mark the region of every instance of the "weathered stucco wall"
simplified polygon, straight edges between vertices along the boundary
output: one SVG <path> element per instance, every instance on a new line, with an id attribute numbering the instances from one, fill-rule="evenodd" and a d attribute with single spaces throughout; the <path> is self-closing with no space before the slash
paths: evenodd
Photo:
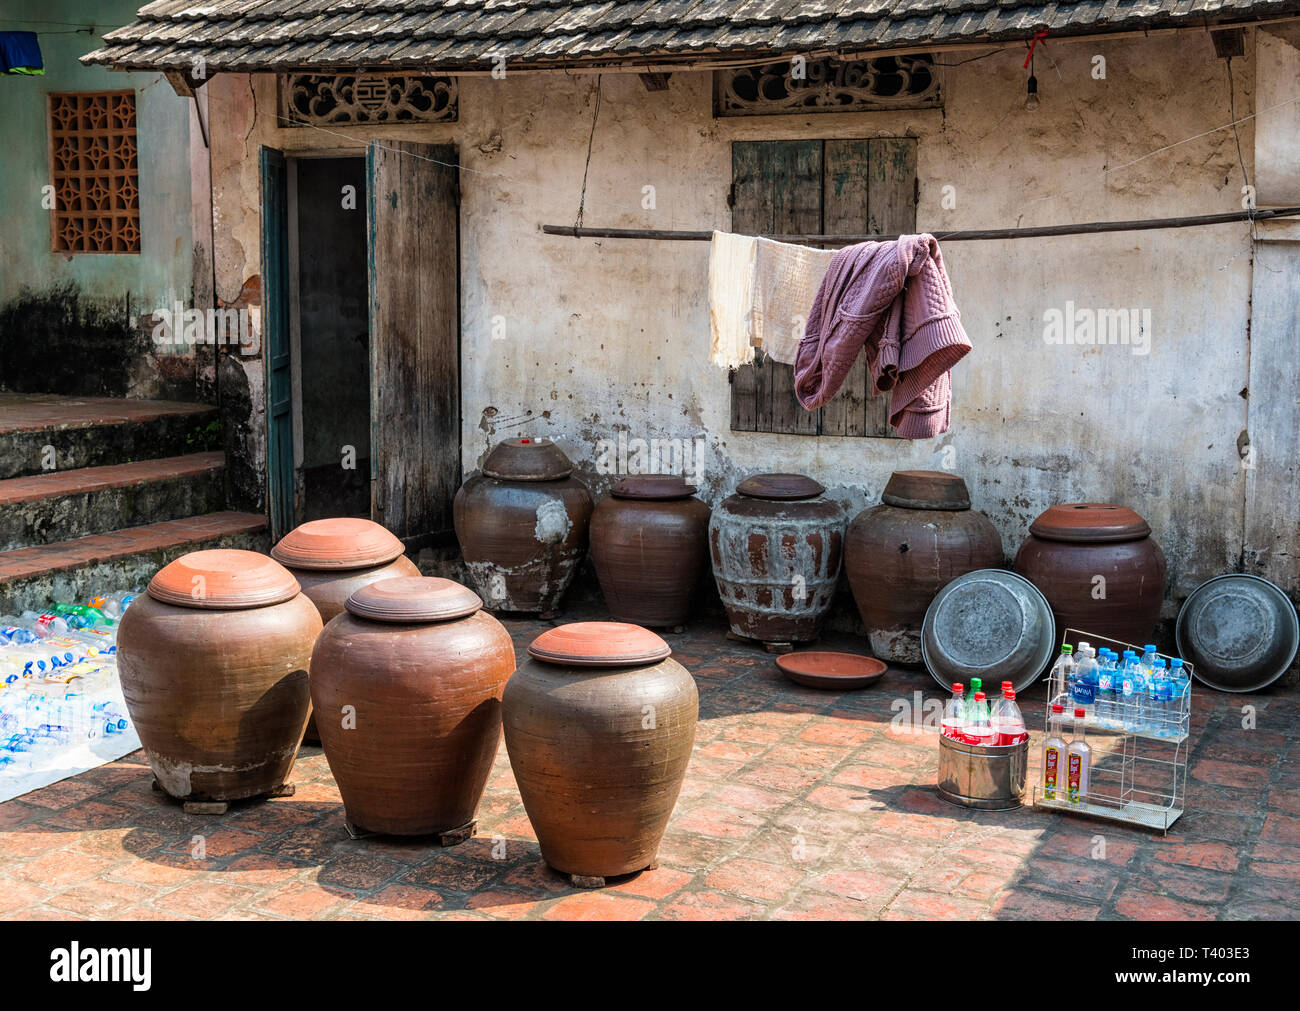
<path id="1" fill-rule="evenodd" d="M 78 57 L 101 44 L 96 37 L 69 31 L 39 35 L 46 75 L 3 78 L 0 144 L 6 173 L 0 196 L 0 305 L 8 309 L 0 329 L 0 359 L 10 366 L 0 382 L 14 388 L 63 392 L 179 396 L 194 388 L 193 348 L 159 349 L 150 341 L 151 324 L 135 320 L 179 299 L 188 304 L 192 286 L 189 103 L 177 97 L 161 74 L 119 73 L 79 64 Z M 64 254 L 51 251 L 51 213 L 42 205 L 43 187 L 51 184 L 48 139 L 48 95 L 52 92 L 136 90 L 139 163 L 141 254 Z M 133 0 L 93 4 L 78 0 L 48 0 L 39 7 L 40 18 L 66 25 L 126 24 L 139 5 Z M 58 374 L 23 378 L 44 360 L 65 359 L 74 365 Z"/>
<path id="2" fill-rule="evenodd" d="M 1238 565 L 1243 553 L 1246 478 L 1237 444 L 1247 426 L 1247 397 L 1294 396 L 1294 363 L 1282 362 L 1250 386 L 1249 335 L 1252 253 L 1247 225 L 996 242 L 948 243 L 943 249 L 974 351 L 954 372 L 952 431 L 932 442 L 798 437 L 730 432 L 728 376 L 708 364 L 707 243 L 583 240 L 541 234 L 539 224 L 574 222 L 581 188 L 596 87 L 592 76 L 510 74 L 461 80 L 459 124 L 391 129 L 276 129 L 272 79 L 220 78 L 210 86 L 221 161 L 216 202 L 218 287 L 223 298 L 258 271 L 256 146 L 261 142 L 289 150 L 355 150 L 374 136 L 456 142 L 461 154 L 463 459 L 468 474 L 497 439 L 520 434 L 553 436 L 589 472 L 609 438 L 704 440 L 702 484 L 708 499 L 729 492 L 743 473 L 775 469 L 810 473 L 857 507 L 874 502 L 893 469 L 950 467 L 966 477 L 976 506 L 991 515 L 1013 556 L 1031 519 L 1053 501 L 1118 500 L 1143 512 L 1166 549 L 1175 599 L 1204 579 Z M 915 135 L 919 143 L 919 229 L 931 231 L 1226 212 L 1242 209 L 1242 171 L 1232 129 L 1177 143 L 1231 121 L 1226 70 L 1206 34 L 1053 45 L 1037 62 L 1042 107 L 1025 111 L 1023 53 L 1008 51 L 948 69 L 944 110 L 714 119 L 708 73 L 673 74 L 668 92 L 648 92 L 634 75 L 605 75 L 585 201 L 587 225 L 697 229 L 727 226 L 732 140 Z M 1149 312 L 1149 348 L 1056 346 L 1045 342 L 1045 312 L 1069 307 Z M 1255 77 L 1249 36 L 1246 57 L 1232 63 L 1237 118 L 1253 111 Z M 1297 593 L 1295 523 L 1289 525 L 1288 561 L 1269 573 Z M 1252 177 L 1253 133 L 1249 121 L 1239 130 L 1242 159 Z M 1293 431 L 1273 433 L 1276 444 L 1298 448 Z M 644 186 L 655 186 L 655 209 L 643 208 Z M 1105 57 L 1105 79 L 1094 78 L 1095 56 Z"/>

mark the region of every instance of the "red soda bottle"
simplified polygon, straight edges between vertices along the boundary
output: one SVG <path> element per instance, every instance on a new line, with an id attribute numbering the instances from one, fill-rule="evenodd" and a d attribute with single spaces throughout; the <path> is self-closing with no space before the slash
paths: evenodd
<path id="1" fill-rule="evenodd" d="M 996 703 L 991 714 L 991 722 L 994 733 L 994 744 L 1001 746 L 1013 745 L 1029 739 L 1022 714 L 1015 700 L 1015 692 L 1007 686 L 1003 692 L 1003 698 Z"/>
<path id="2" fill-rule="evenodd" d="M 965 720 L 964 685 L 960 683 L 953 683 L 952 688 L 952 696 L 945 704 L 942 719 L 941 734 L 955 740 L 964 740 Z"/>
<path id="3" fill-rule="evenodd" d="M 990 721 L 989 708 L 983 692 L 976 692 L 972 705 L 967 713 L 966 741 L 971 744 L 987 746 L 995 743 L 994 731 Z"/>

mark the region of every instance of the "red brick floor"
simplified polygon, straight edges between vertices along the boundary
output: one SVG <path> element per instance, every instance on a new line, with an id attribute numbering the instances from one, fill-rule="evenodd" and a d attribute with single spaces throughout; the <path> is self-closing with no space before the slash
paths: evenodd
<path id="1" fill-rule="evenodd" d="M 840 695 L 796 687 L 780 677 L 768 655 L 727 642 L 714 629 L 669 637 L 700 686 L 701 708 L 694 758 L 660 853 L 660 867 L 595 891 L 576 890 L 542 863 L 502 748 L 479 813 L 479 836 L 445 851 L 425 841 L 351 840 L 344 830 L 340 799 L 320 749 L 304 749 L 292 775 L 296 796 L 235 806 L 223 818 L 189 816 L 150 789 L 151 774 L 142 753 L 0 805 L 0 917 L 11 919 L 789 919 L 1295 919 L 1300 891 L 1300 694 L 1293 689 L 1247 697 L 1196 689 L 1187 812 L 1167 836 L 1027 808 L 1013 813 L 979 813 L 947 805 L 935 793 L 937 738 L 891 730 L 895 704 L 919 691 L 937 699 L 937 688 L 924 673 L 898 673 L 870 689 Z M 530 640 L 542 623 L 508 621 L 519 645 Z M 1043 700 L 1041 687 L 1027 694 L 1031 724 L 1037 723 Z"/>

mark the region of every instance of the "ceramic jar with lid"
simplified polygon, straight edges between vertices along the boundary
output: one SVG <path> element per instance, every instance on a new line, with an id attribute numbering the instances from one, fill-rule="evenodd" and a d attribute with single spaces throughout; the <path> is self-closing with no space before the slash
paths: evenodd
<path id="1" fill-rule="evenodd" d="M 667 643 L 651 631 L 624 623 L 583 622 L 559 626 L 539 635 L 528 648 L 530 656 L 509 680 L 502 702 L 504 734 L 512 768 L 545 862 L 586 885 L 651 867 L 680 790 L 692 749 L 698 712 L 698 693 L 691 674 L 671 657 Z"/>
<path id="2" fill-rule="evenodd" d="M 1000 535 L 986 515 L 972 509 L 967 486 L 959 475 L 932 471 L 900 471 L 892 474 L 877 505 L 858 514 L 848 527 L 845 544 L 845 568 L 853 596 L 870 639 L 872 651 L 878 658 L 894 663 L 921 664 L 921 632 L 926 611 L 936 594 L 955 578 L 971 571 L 1002 566 L 1004 558 Z"/>
<path id="3" fill-rule="evenodd" d="M 840 573 L 846 518 L 842 505 L 825 497 L 823 486 L 806 475 L 763 474 L 747 478 L 738 485 L 736 493 L 719 503 L 712 513 L 709 529 L 709 547 L 714 577 L 734 635 L 772 645 L 815 641 L 831 604 Z"/>
<path id="4" fill-rule="evenodd" d="M 125 701 L 161 789 L 180 800 L 222 802 L 277 793 L 283 788 L 294 761 L 310 709 L 308 673 L 311 651 L 323 623 L 315 606 L 286 569 L 268 556 L 249 551 L 220 549 L 186 553 L 160 570 L 123 616 L 118 633 L 118 664 Z"/>
<path id="5" fill-rule="evenodd" d="M 1133 510 L 1121 505 L 1098 503 L 1075 503 L 1052 506 L 1034 520 L 1015 560 L 1014 570 L 1032 582 L 1048 599 L 1055 618 L 1058 643 L 1067 627 L 1140 646 L 1151 641 L 1165 593 L 1166 560 L 1146 521 Z"/>
<path id="6" fill-rule="evenodd" d="M 313 601 L 326 624 L 343 611 L 346 600 L 354 591 L 372 582 L 393 577 L 421 575 L 418 568 L 405 554 L 402 542 L 382 526 L 365 518 L 343 517 L 309 521 L 292 530 L 272 548 L 270 555 L 293 573 L 305 595 Z M 313 712 L 304 735 L 304 742 L 317 745 L 320 741 Z"/>
<path id="7" fill-rule="evenodd" d="M 573 464 L 550 439 L 519 438 L 499 443 L 483 462 L 482 473 L 467 480 L 454 499 L 454 525 L 466 566 L 486 605 L 493 610 L 553 614 L 586 554 L 593 502 L 586 485 L 572 476 Z"/>
<path id="8" fill-rule="evenodd" d="M 639 475 L 621 479 L 595 508 L 590 527 L 592 560 L 610 613 L 618 621 L 650 626 L 678 628 L 686 623 L 697 584 L 707 568 L 709 507 L 694 495 L 696 488 L 677 475 Z"/>
<path id="9" fill-rule="evenodd" d="M 499 621 L 482 609 L 482 601 L 472 590 L 450 580 L 417 576 L 390 578 L 362 586 L 348 597 L 344 611 L 331 620 L 319 637 L 311 661 L 311 694 L 318 713 L 323 748 L 342 797 L 348 822 L 355 829 L 392 835 L 469 834 L 500 742 L 502 692 L 516 665 L 511 637 Z"/>

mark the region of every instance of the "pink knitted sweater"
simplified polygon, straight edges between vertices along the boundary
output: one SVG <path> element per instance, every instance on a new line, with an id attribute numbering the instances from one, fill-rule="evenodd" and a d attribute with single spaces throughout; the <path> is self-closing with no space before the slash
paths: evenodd
<path id="1" fill-rule="evenodd" d="M 891 391 L 889 421 L 904 439 L 932 438 L 948 430 L 951 393 L 949 370 L 972 349 L 963 329 L 936 238 L 928 234 L 903 236 L 890 242 L 867 242 L 841 249 L 833 258 L 817 292 L 794 362 L 795 395 L 804 408 L 813 410 L 829 401 L 837 392 L 863 349 L 877 392 Z"/>

